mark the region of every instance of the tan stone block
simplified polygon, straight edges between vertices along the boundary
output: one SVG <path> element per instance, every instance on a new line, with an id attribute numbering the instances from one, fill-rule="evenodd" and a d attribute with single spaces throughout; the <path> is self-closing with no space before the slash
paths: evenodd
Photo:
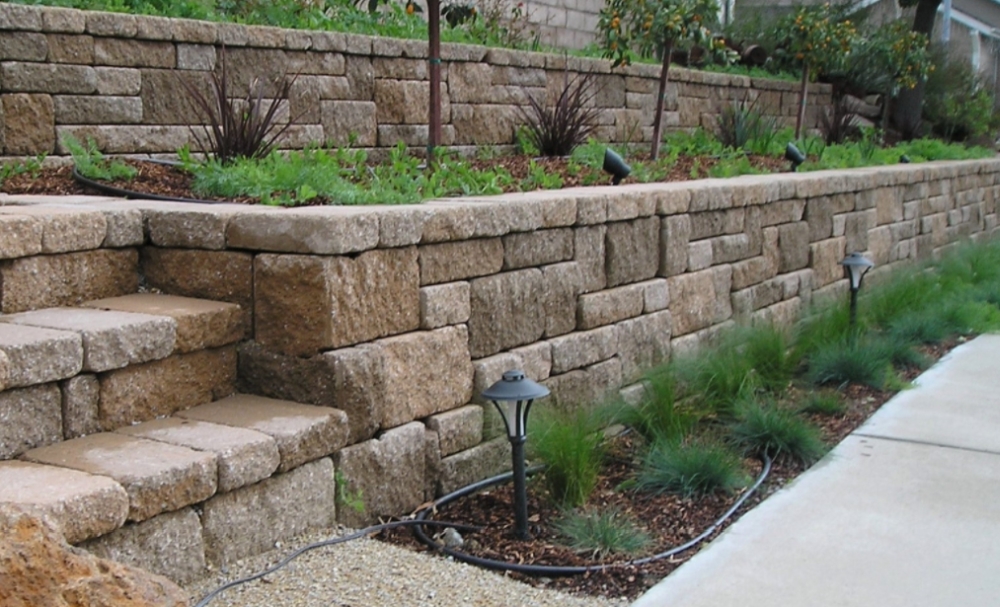
<path id="1" fill-rule="evenodd" d="M 659 233 L 660 221 L 656 216 L 628 222 L 612 223 L 608 225 L 606 237 L 606 258 L 607 286 L 614 286 L 646 280 L 656 276 L 659 262 Z"/>
<path id="2" fill-rule="evenodd" d="M 278 471 L 283 472 L 334 453 L 346 443 L 348 434 L 346 414 L 340 410 L 242 394 L 238 394 L 179 412 L 178 417 L 253 430 L 273 438 L 281 457 Z"/>
<path id="3" fill-rule="evenodd" d="M 546 321 L 542 304 L 544 289 L 541 270 L 525 269 L 471 280 L 471 312 L 469 322 L 469 351 L 473 357 L 480 358 L 513 347 L 537 341 L 544 333 Z"/>
<path id="4" fill-rule="evenodd" d="M 40 310 L 0 316 L 0 322 L 74 332 L 82 336 L 83 348 L 83 370 L 94 372 L 105 371 L 143 362 L 164 358 L 173 351 L 176 333 L 176 322 L 168 317 L 112 311 L 72 308 L 49 308 Z"/>
<path id="5" fill-rule="evenodd" d="M 808 222 L 798 222 L 790 224 L 785 224 L 778 227 L 779 267 L 779 273 L 793 271 L 807 266 L 809 262 L 809 246 L 810 230 Z"/>
<path id="6" fill-rule="evenodd" d="M 41 218 L 16 214 L 0 214 L 0 259 L 5 259 L 30 256 L 40 253 L 42 249 L 43 224 Z"/>
<path id="7" fill-rule="evenodd" d="M 142 273 L 148 285 L 168 294 L 234 303 L 240 306 L 244 317 L 244 325 L 249 331 L 253 305 L 253 256 L 249 253 L 230 251 L 208 251 L 144 247 L 142 251 L 141 264 Z"/>
<path id="8" fill-rule="evenodd" d="M 688 256 L 691 231 L 690 216 L 685 215 L 666 216 L 662 221 L 660 244 L 660 250 L 659 275 L 667 277 L 674 276 L 685 272 L 688 268 Z"/>
<path id="9" fill-rule="evenodd" d="M 876 226 L 876 214 L 874 209 L 871 210 L 848 213 L 845 217 L 845 227 L 844 234 L 847 239 L 846 249 L 850 252 L 862 252 L 868 250 L 868 232 Z"/>
<path id="10" fill-rule="evenodd" d="M 227 345 L 240 340 L 243 336 L 243 315 L 238 305 L 177 296 L 148 293 L 139 293 L 116 298 L 104 299 L 88 302 L 82 305 L 92 308 L 167 317 L 172 318 L 176 324 L 176 339 L 174 352 L 182 353 Z"/>
<path id="11" fill-rule="evenodd" d="M 481 145 L 508 144 L 512 142 L 514 131 L 520 121 L 516 106 L 512 105 L 470 105 L 453 103 L 450 108 L 452 121 L 456 134 L 454 144 L 459 145 Z"/>
<path id="12" fill-rule="evenodd" d="M 623 382 L 639 381 L 644 373 L 656 365 L 669 359 L 670 355 L 671 326 L 672 320 L 670 311 L 664 310 L 621 322 L 615 325 L 617 340 L 616 350 L 621 363 Z"/>
<path id="13" fill-rule="evenodd" d="M 3 140 L 5 153 L 9 155 L 35 155 L 51 153 L 55 148 L 54 110 L 51 96 L 42 94 L 15 93 L 2 95 L 2 115 L 4 119 Z M 5 76 L 0 75 L 6 89 L 7 81 Z"/>
<path id="14" fill-rule="evenodd" d="M 123 486 L 129 497 L 128 521 L 140 521 L 205 500 L 215 493 L 217 474 L 215 456 L 180 447 L 108 433 L 101 433 L 31 450 L 23 455 L 25 460 L 84 471 L 93 474 L 111 477 Z"/>
<path id="15" fill-rule="evenodd" d="M 750 235 L 741 233 L 741 234 L 724 235 L 703 241 L 709 243 L 712 252 L 711 254 L 712 264 L 730 263 L 744 259 L 752 255 Z"/>
<path id="16" fill-rule="evenodd" d="M 51 254 L 99 248 L 107 235 L 107 221 L 103 213 L 94 211 L 84 211 L 73 209 L 34 207 L 23 207 L 16 209 L 4 209 L 0 212 L 35 217 L 40 221 L 42 228 L 42 253 Z"/>
<path id="17" fill-rule="evenodd" d="M 136 271 L 137 257 L 135 250 L 103 250 L 22 258 L 0 263 L 0 279 L 4 285 L 0 297 L 0 309 L 6 313 L 63 305 L 73 305 L 86 300 L 116 296 L 136 291 L 138 276 Z"/>
<path id="18" fill-rule="evenodd" d="M 82 374 L 61 382 L 63 436 L 67 439 L 75 438 L 102 431 L 99 416 L 99 406 L 100 386 L 96 375 Z"/>
<path id="19" fill-rule="evenodd" d="M 58 388 L 54 383 L 37 386 L 0 392 L 0 414 L 5 422 L 0 427 L 0 458 L 9 459 L 33 448 L 58 442 L 62 439 L 62 425 L 60 395 Z"/>
<path id="20" fill-rule="evenodd" d="M 635 285 L 643 287 L 643 313 L 648 314 L 667 309 L 670 303 L 669 282 L 665 279 L 654 279 Z"/>
<path id="21" fill-rule="evenodd" d="M 84 32 L 86 27 L 86 12 L 72 9 L 57 7 L 45 7 L 41 9 L 42 25 L 42 30 L 48 32 L 57 32 L 80 33 Z"/>
<path id="22" fill-rule="evenodd" d="M 2 461 L 0 465 L 0 502 L 10 502 L 42 514 L 52 521 L 68 542 L 75 543 L 106 534 L 120 527 L 125 521 L 128 511 L 128 495 L 118 483 L 104 476 L 97 476 L 70 469 L 19 461 Z"/>
<path id="23" fill-rule="evenodd" d="M 226 248 L 226 228 L 229 221 L 235 214 L 232 210 L 219 211 L 215 205 L 182 204 L 172 204 L 170 209 L 149 209 L 145 214 L 150 243 L 159 247 L 210 249 L 220 250 Z"/>
<path id="24" fill-rule="evenodd" d="M 384 361 L 386 385 L 385 406 L 381 423 L 382 428 L 399 426 L 408 422 L 457 407 L 469 402 L 472 396 L 473 369 L 469 355 L 467 328 L 459 326 L 442 328 L 434 331 L 420 332 L 378 340 L 372 347 L 379 351 Z M 428 369 L 434 370 L 430 375 Z"/>
<path id="25" fill-rule="evenodd" d="M 871 253 L 871 260 L 878 266 L 886 264 L 890 262 L 890 254 L 894 243 L 891 230 L 889 225 L 885 225 L 874 229 L 869 234 L 869 245 L 868 249 Z"/>
<path id="26" fill-rule="evenodd" d="M 377 134 L 376 103 L 369 101 L 331 101 L 323 100 L 319 102 L 321 114 L 320 121 L 322 125 L 326 141 L 334 145 L 343 146 L 351 142 L 353 135 L 354 145 L 361 147 L 374 147 L 377 143 Z"/>
<path id="27" fill-rule="evenodd" d="M 338 523 L 356 527 L 360 527 L 388 516 L 395 516 L 415 509 L 424 501 L 425 429 L 423 424 L 414 422 L 387 431 L 378 438 L 342 449 L 335 457 L 338 473 L 346 480 L 346 486 L 342 489 L 347 495 L 358 495 L 364 504 L 364 512 L 359 512 L 338 502 Z"/>
<path id="28" fill-rule="evenodd" d="M 542 281 L 545 286 L 542 297 L 542 304 L 545 320 L 545 327 L 544 336 L 549 337 L 560 335 L 573 331 L 576 327 L 577 298 L 583 287 L 583 278 L 579 262 L 565 262 L 542 267 Z"/>
<path id="29" fill-rule="evenodd" d="M 309 529 L 330 527 L 335 521 L 335 493 L 333 464 L 329 458 L 323 458 L 256 484 L 213 497 L 204 504 L 202 518 L 206 560 L 216 566 L 225 566 L 245 557 L 262 553 L 274 548 L 276 542 L 289 539 Z"/>
<path id="30" fill-rule="evenodd" d="M 504 259 L 503 269 L 507 270 L 539 266 L 567 261 L 573 258 L 573 231 L 567 228 L 509 234 L 503 238 Z"/>
<path id="31" fill-rule="evenodd" d="M 710 239 L 688 243 L 687 260 L 688 258 L 687 271 L 694 272 L 708 268 L 713 265 L 713 247 Z"/>
<path id="32" fill-rule="evenodd" d="M 690 220 L 691 228 L 690 239 L 695 240 L 726 234 L 735 234 L 743 231 L 746 212 L 745 209 L 732 209 L 730 210 L 694 213 L 690 214 Z"/>
<path id="33" fill-rule="evenodd" d="M 28 111 L 28 106 L 46 103 L 44 94 L 90 94 L 96 91 L 96 76 L 93 68 L 86 66 L 38 63 L 4 62 L 0 67 L 0 75 L 5 91 L 16 93 L 37 93 L 26 96 L 18 96 L 21 113 Z M 44 108 L 35 108 L 35 117 L 51 116 L 52 108 L 50 99 Z"/>
<path id="34" fill-rule="evenodd" d="M 782 300 L 784 289 L 781 279 L 772 279 L 732 293 L 732 304 L 734 316 L 747 317 L 751 312 L 771 305 Z"/>
<path id="35" fill-rule="evenodd" d="M 331 206 L 322 206 L 285 210 L 275 213 L 249 213 L 237 215 L 229 222 L 226 234 L 227 246 L 234 248 L 243 248 L 252 250 L 335 255 L 367 250 L 377 246 L 379 235 L 377 216 L 362 209 Z"/>
<path id="36" fill-rule="evenodd" d="M 82 367 L 83 355 L 82 337 L 74 332 L 62 331 L 4 323 L 0 323 L 0 352 L 4 352 L 4 367 L 3 386 L 8 387 L 19 387 L 45 383 L 70 377 L 79 373 Z M 8 317 L 0 316 L 0 320 Z"/>
<path id="37" fill-rule="evenodd" d="M 801 311 L 803 303 L 800 298 L 796 297 L 789 300 L 780 302 L 768 307 L 757 311 L 752 314 L 751 319 L 752 323 L 766 323 L 776 327 L 788 329 L 792 328 L 801 316 Z"/>
<path id="38" fill-rule="evenodd" d="M 806 204 L 805 219 L 809 225 L 810 237 L 810 242 L 815 242 L 832 236 L 834 209 L 830 197 L 822 197 L 809 199 Z"/>
<path id="39" fill-rule="evenodd" d="M 839 263 L 844 259 L 846 252 L 846 237 L 837 237 L 810 244 L 810 266 L 813 271 L 813 278 L 816 287 L 822 287 L 843 278 L 843 268 Z"/>
<path id="40" fill-rule="evenodd" d="M 576 370 L 560 375 L 554 375 L 543 382 L 551 391 L 551 397 L 541 402 L 538 406 L 550 406 L 559 410 L 570 411 L 581 409 L 591 409 L 600 404 L 612 394 L 616 394 L 622 383 L 622 364 L 620 358 L 616 357 L 580 370 Z"/>
<path id="41" fill-rule="evenodd" d="M 441 283 L 494 274 L 500 271 L 504 260 L 504 248 L 500 238 L 490 238 L 426 245 L 419 247 L 420 263 L 421 285 Z"/>
<path id="42" fill-rule="evenodd" d="M 379 124 L 425 124 L 428 116 L 415 108 L 427 108 L 429 96 L 429 85 L 425 82 L 413 80 L 391 80 L 375 79 L 374 99 L 377 109 L 376 117 Z"/>
<path id="43" fill-rule="evenodd" d="M 271 476 L 279 466 L 281 460 L 275 439 L 258 431 L 187 419 L 167 418 L 153 420 L 132 426 L 118 428 L 118 433 L 180 446 L 214 454 L 217 459 L 218 479 L 218 492 L 226 492 L 263 480 Z"/>
<path id="44" fill-rule="evenodd" d="M 100 416 L 103 429 L 109 430 L 166 415 L 223 397 L 233 393 L 236 377 L 236 355 L 234 346 L 174 355 L 164 359 L 100 374 Z"/>
<path id="45" fill-rule="evenodd" d="M 493 67 L 487 63 L 469 62 L 461 62 L 450 65 L 448 83 L 449 94 L 453 102 L 489 103 L 492 99 L 491 94 L 493 88 L 492 84 L 493 78 Z"/>
<path id="46" fill-rule="evenodd" d="M 454 491 L 473 483 L 509 470 L 511 465 L 510 445 L 506 435 L 483 443 L 477 446 L 441 459 L 440 466 L 440 474 L 437 494 L 443 495 Z"/>
<path id="47" fill-rule="evenodd" d="M 171 43 L 165 42 L 107 38 L 95 38 L 94 58 L 96 63 L 104 66 L 129 67 L 173 68 L 176 64 L 176 47 Z"/>
<path id="48" fill-rule="evenodd" d="M 145 570 L 166 577 L 179 584 L 189 583 L 203 576 L 205 572 L 204 542 L 202 536 L 200 519 L 193 509 L 185 508 L 176 512 L 165 513 L 139 523 L 131 523 L 109 534 L 85 543 L 80 547 L 98 556 Z"/>
<path id="49" fill-rule="evenodd" d="M 470 239 L 476 230 L 477 217 L 473 206 L 438 205 L 431 202 L 421 206 L 433 212 L 424 218 L 421 242 L 439 242 Z"/>
<path id="50" fill-rule="evenodd" d="M 428 428 L 437 434 L 440 456 L 447 456 L 473 447 L 481 442 L 483 426 L 483 408 L 477 405 L 470 405 L 428 417 L 426 424 Z"/>
<path id="51" fill-rule="evenodd" d="M 110 12 L 87 12 L 86 32 L 100 36 L 117 36 L 125 38 L 135 37 L 137 30 L 137 17 L 134 15 Z"/>
<path id="52" fill-rule="evenodd" d="M 46 60 L 48 53 L 48 43 L 45 35 L 40 33 L 32 32 L 14 31 L 16 32 L 5 32 L 0 41 L 0 60 L 7 61 L 29 61 L 38 62 Z"/>
<path id="53" fill-rule="evenodd" d="M 549 340 L 552 353 L 552 373 L 559 374 L 572 370 L 588 366 L 610 358 L 615 355 L 618 344 L 617 334 L 614 325 L 589 331 L 581 331 Z"/>
<path id="54" fill-rule="evenodd" d="M 141 73 L 138 69 L 106 67 L 94 67 L 96 93 L 100 95 L 114 95 L 133 96 L 140 94 L 142 81 Z"/>
<path id="55" fill-rule="evenodd" d="M 142 100 L 138 97 L 112 97 L 104 96 L 100 97 L 69 95 L 58 95 L 53 97 L 54 107 L 54 123 L 59 124 L 134 124 L 141 123 L 143 118 Z"/>
<path id="56" fill-rule="evenodd" d="M 602 224 L 597 226 L 579 227 L 574 230 L 574 259 L 578 264 L 582 280 L 580 292 L 584 293 L 601 290 L 607 285 L 607 279 L 605 267 L 606 250 L 605 245 L 605 236 L 608 228 Z"/>
<path id="57" fill-rule="evenodd" d="M 730 292 L 733 271 L 728 266 L 724 266 L 669 278 L 672 302 L 671 309 L 673 321 L 672 328 L 672 335 L 681 336 L 724 321 L 732 315 Z"/>
<path id="58" fill-rule="evenodd" d="M 578 298 L 577 319 L 577 326 L 581 329 L 587 329 L 612 324 L 628 318 L 639 316 L 643 311 L 645 303 L 645 286 L 641 284 L 634 284 L 583 295 Z"/>
<path id="59" fill-rule="evenodd" d="M 138 246 L 144 244 L 143 213 L 137 209 L 108 209 L 103 212 L 107 223 L 107 230 L 101 246 L 105 248 L 120 248 Z"/>
<path id="60" fill-rule="evenodd" d="M 325 258 L 283 255 L 258 255 L 255 264 L 255 338 L 264 346 L 289 354 L 311 355 L 321 350 L 349 345 L 415 329 L 419 327 L 419 280 L 416 247 L 401 249 L 368 251 L 354 258 L 340 257 Z"/>
<path id="61" fill-rule="evenodd" d="M 456 282 L 445 284 L 421 287 L 420 292 L 420 312 L 422 329 L 433 329 L 467 322 L 470 315 L 470 285 L 466 282 Z"/>

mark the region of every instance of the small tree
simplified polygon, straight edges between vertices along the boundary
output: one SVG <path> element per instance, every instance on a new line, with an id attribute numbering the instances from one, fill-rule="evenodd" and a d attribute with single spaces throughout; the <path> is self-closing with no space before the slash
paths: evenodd
<path id="1" fill-rule="evenodd" d="M 642 57 L 650 57 L 657 53 L 662 53 L 662 67 L 660 76 L 655 114 L 651 159 L 657 159 L 662 133 L 662 117 L 672 52 L 675 46 L 686 41 L 698 44 L 710 44 L 716 51 L 716 43 L 711 40 L 711 33 L 704 24 L 719 14 L 717 0 L 607 0 L 600 14 L 599 29 L 602 36 L 601 42 L 605 57 L 613 59 L 615 67 L 629 64 L 634 53 Z"/>
<path id="2" fill-rule="evenodd" d="M 850 52 L 856 35 L 856 29 L 850 20 L 838 21 L 832 18 L 832 7 L 828 3 L 820 6 L 802 7 L 781 22 L 779 28 L 785 38 L 784 45 L 796 60 L 802 64 L 802 76 L 795 132 L 796 139 L 800 138 L 806 112 L 808 87 L 810 80 L 829 67 L 841 63 Z"/>
<path id="3" fill-rule="evenodd" d="M 889 101 L 902 90 L 912 90 L 925 81 L 933 67 L 928 49 L 929 42 L 926 35 L 913 31 L 902 21 L 896 21 L 880 28 L 870 39 L 870 50 L 878 55 L 885 66 L 885 81 L 881 91 L 884 97 L 883 116 L 883 134 L 888 124 L 889 110 Z"/>

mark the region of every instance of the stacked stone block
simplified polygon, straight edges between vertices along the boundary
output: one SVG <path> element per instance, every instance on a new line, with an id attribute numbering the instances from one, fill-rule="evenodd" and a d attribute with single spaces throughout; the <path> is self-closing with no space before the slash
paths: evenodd
<path id="1" fill-rule="evenodd" d="M 210 76 L 226 66 L 231 95 L 241 96 L 258 77 L 268 97 L 276 95 L 278 80 L 295 77 L 281 120 L 293 122 L 281 144 L 289 149 L 327 143 L 385 151 L 399 144 L 422 150 L 427 142 L 430 85 L 426 42 L 326 32 L 314 32 L 0 3 L 0 156 L 67 155 L 62 137 L 92 138 L 104 153 L 170 155 L 185 145 L 198 149 L 198 125 L 207 118 L 199 115 L 186 90 L 191 87 L 212 99 Z M 595 137 L 624 144 L 651 140 L 658 65 L 637 65 L 612 71 L 608 61 L 451 44 L 442 47 L 442 144 L 471 152 L 474 146 L 513 144 L 528 97 L 553 101 L 569 79 L 589 73 L 595 79 L 595 106 L 601 109 Z M 760 106 L 789 123 L 794 120 L 797 97 L 794 84 L 673 68 L 663 123 L 670 129 L 714 128 L 719 113 L 734 102 L 760 97 Z M 829 87 L 817 84 L 812 94 L 808 126 L 816 127 L 818 113 L 831 104 Z M 588 13 L 570 10 L 578 24 L 597 19 Z"/>

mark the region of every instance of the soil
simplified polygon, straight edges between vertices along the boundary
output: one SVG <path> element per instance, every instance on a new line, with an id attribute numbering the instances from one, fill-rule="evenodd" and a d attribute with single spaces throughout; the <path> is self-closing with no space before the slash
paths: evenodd
<path id="1" fill-rule="evenodd" d="M 134 180 L 109 182 L 111 186 L 132 191 L 178 198 L 221 200 L 195 193 L 191 189 L 191 175 L 166 165 L 126 160 L 139 170 Z M 0 192 L 11 194 L 88 195 L 103 195 L 101 192 L 73 179 L 71 166 L 63 166 L 56 168 L 45 168 L 36 173 L 25 173 L 8 177 L 0 183 Z M 707 177 L 709 171 L 719 160 L 709 157 L 680 157 L 662 181 L 680 181 Z M 478 169 L 494 169 L 500 167 L 507 169 L 518 183 L 529 176 L 531 159 L 526 156 L 502 156 L 491 160 L 469 160 L 470 165 Z M 548 174 L 559 174 L 563 180 L 563 187 L 581 186 L 592 170 L 585 170 L 575 174 L 569 169 L 569 161 L 563 157 L 534 159 L 536 165 L 542 166 Z M 782 159 L 763 156 L 749 156 L 751 166 L 774 173 L 788 170 L 788 163 Z M 611 178 L 601 173 L 594 182 L 601 185 L 609 184 Z M 228 199 L 228 202 L 258 203 L 254 198 Z M 627 178 L 621 183 L 629 183 L 631 178 Z"/>
<path id="2" fill-rule="evenodd" d="M 540 482 L 533 478 L 529 482 L 529 541 L 513 539 L 513 506 L 512 487 L 507 484 L 456 501 L 437 511 L 431 518 L 478 526 L 482 531 L 462 533 L 465 544 L 459 550 L 481 557 L 512 563 L 576 566 L 628 561 L 629 557 L 610 557 L 603 561 L 591 554 L 581 554 L 563 545 L 561 539 L 549 524 L 562 514 L 545 496 Z M 631 434 L 622 434 L 609 443 L 610 457 L 587 508 L 618 508 L 654 538 L 654 547 L 635 557 L 657 554 L 693 539 L 714 523 L 740 496 L 717 494 L 699 498 L 684 498 L 673 495 L 656 495 L 620 488 L 621 484 L 632 477 L 638 439 Z M 602 570 L 582 575 L 546 578 L 509 573 L 513 577 L 533 585 L 556 588 L 578 594 L 634 599 L 690 558 L 740 516 L 803 472 L 807 467 L 796 461 L 780 458 L 775 460 L 769 477 L 756 493 L 749 498 L 731 518 L 701 544 L 679 555 L 637 567 L 628 566 Z M 847 409 L 840 415 L 811 414 L 807 418 L 821 429 L 825 443 L 836 445 L 858 427 L 896 393 L 851 383 L 839 389 Z M 421 551 L 429 551 L 404 529 L 379 534 L 380 539 Z M 923 353 L 931 360 L 937 360 L 965 339 L 957 339 L 946 343 L 923 347 Z M 744 470 L 755 478 L 761 472 L 761 462 L 747 459 Z M 912 367 L 901 370 L 901 377 L 910 382 L 922 372 L 920 368 Z M 791 387 L 787 399 L 792 402 L 801 402 L 806 389 Z"/>

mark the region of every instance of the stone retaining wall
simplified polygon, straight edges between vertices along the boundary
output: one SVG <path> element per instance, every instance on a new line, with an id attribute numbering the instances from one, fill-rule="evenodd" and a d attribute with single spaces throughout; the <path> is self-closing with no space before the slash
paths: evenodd
<path id="1" fill-rule="evenodd" d="M 312 143 L 352 144 L 365 148 L 389 148 L 401 142 L 419 149 L 426 145 L 429 86 L 426 42 L 74 10 L 0 3 L 0 149 L 5 156 L 67 153 L 59 141 L 63 134 L 94 138 L 101 150 L 115 154 L 171 154 L 193 140 L 189 126 L 196 115 L 187 99 L 182 80 L 208 93 L 207 72 L 219 69 L 224 45 L 234 92 L 245 91 L 253 78 L 271 79 L 286 74 L 299 74 L 291 92 L 287 116 L 296 119 L 283 145 L 294 149 Z M 443 47 L 442 119 L 444 144 L 457 147 L 512 144 L 516 127 L 523 122 L 516 108 L 530 95 L 554 97 L 563 86 L 567 73 L 595 73 L 600 91 L 594 102 L 603 109 L 596 137 L 605 141 L 632 142 L 650 141 L 658 65 L 637 65 L 612 72 L 609 61 L 447 43 Z M 793 123 L 796 105 L 796 84 L 674 68 L 668 93 L 665 126 L 671 130 L 713 125 L 718 112 L 735 100 L 760 94 L 763 106 Z M 814 85 L 808 126 L 816 126 L 819 109 L 830 105 L 829 86 Z"/>
<path id="2" fill-rule="evenodd" d="M 938 253 L 964 239 L 986 237 L 997 232 L 1000 158 L 676 183 L 569 189 L 389 207 L 316 207 L 291 209 L 80 198 L 4 197 L 0 203 L 37 204 L 34 208 L 5 206 L 0 221 L 16 229 L 0 231 L 0 313 L 75 302 L 48 287 L 68 277 L 90 277 L 101 297 L 123 291 L 114 277 L 127 265 L 145 287 L 173 294 L 240 303 L 253 335 L 237 346 L 238 391 L 339 409 L 347 415 L 346 447 L 269 479 L 214 497 L 200 506 L 162 514 L 87 543 L 88 549 L 188 580 L 207 562 L 219 565 L 265 549 L 286 536 L 334 520 L 356 526 L 381 516 L 405 514 L 431 498 L 508 468 L 509 448 L 496 414 L 476 395 L 515 366 L 553 391 L 540 408 L 583 408 L 615 394 L 632 403 L 642 396 L 640 377 L 644 368 L 696 347 L 716 332 L 739 321 L 793 322 L 813 299 L 844 296 L 847 288 L 839 262 L 849 252 L 862 251 L 877 264 L 876 273 Z M 262 517 L 281 521 L 281 527 L 247 524 Z M 93 213 L 103 214 L 104 224 L 83 227 Z M 38 406 L 59 409 L 56 392 Z M 331 480 L 334 473 L 346 483 L 338 495 Z M 40 246 L 27 247 L 33 233 Z M 137 409 L 139 420 L 154 415 Z"/>

